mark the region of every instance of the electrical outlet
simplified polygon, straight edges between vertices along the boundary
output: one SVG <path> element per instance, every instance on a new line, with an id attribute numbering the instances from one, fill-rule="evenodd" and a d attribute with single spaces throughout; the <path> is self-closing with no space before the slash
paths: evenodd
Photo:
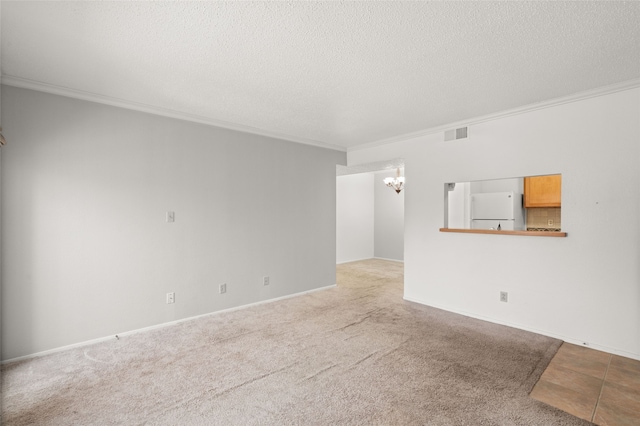
<path id="1" fill-rule="evenodd" d="M 548 219 L 548 226 L 553 226 L 554 224 L 554 220 L 552 219 Z"/>
<path id="2" fill-rule="evenodd" d="M 500 294 L 500 301 L 503 302 L 508 302 L 508 292 L 501 291 Z"/>
<path id="3" fill-rule="evenodd" d="M 166 302 L 167 304 L 171 304 L 175 303 L 175 293 L 173 292 L 171 292 L 166 294 Z"/>
<path id="4" fill-rule="evenodd" d="M 166 214 L 166 221 L 169 223 L 175 222 L 175 212 L 171 211 L 168 211 Z"/>
<path id="5" fill-rule="evenodd" d="M 264 276 L 263 279 L 263 285 L 266 286 L 270 284 L 270 280 L 269 276 Z"/>
<path id="6" fill-rule="evenodd" d="M 226 283 L 224 283 L 219 285 L 219 293 L 221 294 L 226 293 L 227 289 L 227 287 Z"/>

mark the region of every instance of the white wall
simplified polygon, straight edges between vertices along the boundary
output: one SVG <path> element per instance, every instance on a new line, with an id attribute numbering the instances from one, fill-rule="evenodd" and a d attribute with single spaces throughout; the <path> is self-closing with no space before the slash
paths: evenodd
<path id="1" fill-rule="evenodd" d="M 383 183 L 384 177 L 396 177 L 396 170 L 375 173 L 374 192 L 375 217 L 374 220 L 374 256 L 378 258 L 403 261 L 404 257 L 404 195 L 406 190 L 397 193 Z M 404 176 L 404 168 L 400 171 Z"/>
<path id="2" fill-rule="evenodd" d="M 336 263 L 343 263 L 357 260 L 373 258 L 374 254 L 374 176 L 371 172 L 340 176 L 336 177 L 336 239 L 337 243 L 336 254 Z"/>
<path id="3" fill-rule="evenodd" d="M 469 229 L 470 227 L 470 192 L 471 182 L 456 182 L 453 190 L 445 189 L 447 192 L 448 209 L 447 207 L 448 220 L 444 222 L 444 227 L 450 228 Z"/>
<path id="4" fill-rule="evenodd" d="M 468 139 L 444 142 L 442 132 L 382 146 L 350 151 L 347 158 L 349 166 L 400 157 L 404 158 L 408 189 L 405 196 L 405 299 L 561 338 L 572 343 L 586 342 L 594 348 L 640 359 L 640 179 L 640 88 L 627 90 L 501 118 L 470 126 Z M 563 175 L 562 227 L 569 237 L 561 238 L 444 233 L 438 232 L 443 222 L 443 183 L 458 182 L 554 173 Z M 509 291 L 509 303 L 498 302 L 500 290 Z"/>
<path id="5" fill-rule="evenodd" d="M 336 204 L 335 165 L 346 161 L 344 153 L 27 90 L 4 86 L 2 92 L 3 131 L 9 143 L 2 152 L 2 359 L 8 359 L 167 322 L 335 284 L 336 234 Z M 165 293 L 176 292 L 176 304 L 166 305 Z M 166 211 L 175 211 L 176 223 L 165 222 Z M 217 294 L 220 283 L 227 283 L 227 294 Z M 262 275 L 270 276 L 270 286 L 262 286 Z"/>
<path id="6" fill-rule="evenodd" d="M 481 193 L 504 192 L 512 191 L 519 195 L 524 193 L 524 177 L 519 177 L 517 178 L 491 180 L 487 180 L 470 182 L 470 193 L 473 194 Z"/>

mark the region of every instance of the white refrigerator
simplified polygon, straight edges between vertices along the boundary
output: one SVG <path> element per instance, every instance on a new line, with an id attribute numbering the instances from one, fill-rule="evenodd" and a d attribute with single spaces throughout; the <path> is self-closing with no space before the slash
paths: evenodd
<path id="1" fill-rule="evenodd" d="M 522 194 L 518 194 L 511 191 L 509 192 L 479 193 L 470 195 L 471 201 L 471 229 L 518 230 L 524 230 L 524 210 L 522 202 Z"/>

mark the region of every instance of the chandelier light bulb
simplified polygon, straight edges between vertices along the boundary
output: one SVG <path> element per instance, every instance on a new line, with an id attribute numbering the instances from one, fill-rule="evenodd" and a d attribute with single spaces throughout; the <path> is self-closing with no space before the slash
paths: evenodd
<path id="1" fill-rule="evenodd" d="M 384 179 L 384 183 L 389 187 L 393 188 L 398 194 L 401 192 L 404 187 L 405 179 L 405 177 L 401 176 L 400 175 L 400 168 L 397 169 L 397 174 L 396 178 L 388 177 Z"/>

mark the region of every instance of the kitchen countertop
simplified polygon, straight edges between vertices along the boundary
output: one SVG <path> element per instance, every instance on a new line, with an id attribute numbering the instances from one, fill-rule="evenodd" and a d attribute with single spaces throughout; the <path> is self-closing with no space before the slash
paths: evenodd
<path id="1" fill-rule="evenodd" d="M 555 231 L 527 231 L 523 230 L 519 231 L 497 230 L 468 229 L 451 228 L 440 228 L 440 232 L 464 233 L 487 234 L 515 235 L 524 236 L 533 236 L 556 237 L 567 237 L 567 232 Z"/>

